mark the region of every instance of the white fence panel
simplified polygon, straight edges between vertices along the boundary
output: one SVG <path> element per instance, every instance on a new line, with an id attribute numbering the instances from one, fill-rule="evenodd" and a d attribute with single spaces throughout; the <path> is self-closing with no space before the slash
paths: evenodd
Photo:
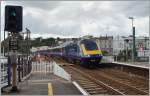
<path id="1" fill-rule="evenodd" d="M 62 68 L 58 65 L 57 66 L 56 62 L 53 62 L 53 72 L 54 74 L 63 78 L 67 80 L 71 81 L 71 75 L 69 74 Z"/>

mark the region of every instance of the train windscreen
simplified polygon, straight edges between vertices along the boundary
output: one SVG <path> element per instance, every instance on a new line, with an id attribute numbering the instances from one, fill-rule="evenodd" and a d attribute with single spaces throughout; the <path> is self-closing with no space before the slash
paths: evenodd
<path id="1" fill-rule="evenodd" d="M 91 40 L 84 40 L 80 43 L 83 44 L 84 44 L 86 50 L 98 50 L 97 44 L 93 41 Z"/>

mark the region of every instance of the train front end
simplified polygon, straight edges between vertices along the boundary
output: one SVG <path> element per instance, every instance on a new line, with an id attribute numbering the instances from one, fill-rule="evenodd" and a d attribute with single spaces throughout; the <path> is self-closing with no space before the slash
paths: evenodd
<path id="1" fill-rule="evenodd" d="M 85 39 L 81 41 L 80 44 L 82 52 L 82 56 L 81 56 L 80 60 L 82 64 L 86 64 L 91 66 L 100 64 L 101 60 L 103 56 L 102 57 L 102 53 L 99 47 L 95 41 L 89 39 Z"/>

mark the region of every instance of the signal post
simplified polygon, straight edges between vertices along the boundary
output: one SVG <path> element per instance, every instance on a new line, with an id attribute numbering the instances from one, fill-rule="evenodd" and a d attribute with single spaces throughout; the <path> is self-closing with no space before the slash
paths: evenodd
<path id="1" fill-rule="evenodd" d="M 12 87 L 11 92 L 17 92 L 18 91 L 17 84 L 17 78 L 16 74 L 17 70 L 17 56 L 18 42 L 17 34 L 13 34 L 12 32 L 12 35 L 9 40 L 9 46 L 10 52 L 10 56 L 12 68 Z"/>
<path id="2" fill-rule="evenodd" d="M 5 8 L 5 29 L 3 30 L 10 32 L 9 41 L 9 49 L 10 55 L 9 55 L 10 57 L 12 69 L 12 87 L 10 91 L 13 92 L 18 92 L 17 83 L 17 75 L 16 77 L 17 73 L 16 75 L 17 69 L 17 58 L 18 42 L 18 35 L 20 31 L 21 33 L 22 29 L 22 6 L 16 6 L 6 5 Z"/>

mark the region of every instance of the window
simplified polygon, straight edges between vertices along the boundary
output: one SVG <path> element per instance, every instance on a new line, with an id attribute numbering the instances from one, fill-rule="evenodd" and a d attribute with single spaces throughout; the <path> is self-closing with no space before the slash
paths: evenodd
<path id="1" fill-rule="evenodd" d="M 86 50 L 97 50 L 98 49 L 97 45 L 94 41 L 90 40 L 84 40 L 80 43 L 84 44 Z"/>

